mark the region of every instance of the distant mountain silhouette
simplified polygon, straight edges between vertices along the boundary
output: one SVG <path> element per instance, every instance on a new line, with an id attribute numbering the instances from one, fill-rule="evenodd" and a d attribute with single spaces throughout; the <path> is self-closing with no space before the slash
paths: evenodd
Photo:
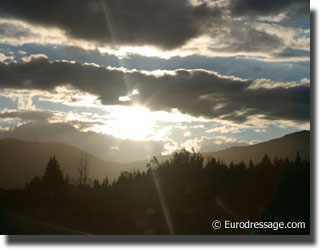
<path id="1" fill-rule="evenodd" d="M 276 157 L 283 158 L 287 157 L 292 160 L 294 160 L 297 154 L 298 150 L 300 155 L 303 159 L 310 159 L 310 131 L 300 131 L 294 133 L 283 136 L 283 137 L 260 143 L 254 145 L 233 147 L 220 151 L 209 153 L 203 153 L 204 156 L 212 156 L 216 158 L 216 159 L 220 159 L 227 163 L 243 161 L 247 162 L 251 159 L 252 161 L 257 162 L 261 160 L 266 153 L 272 160 Z"/>
<path id="2" fill-rule="evenodd" d="M 218 151 L 212 152 L 201 152 L 202 155 L 206 157 L 214 157 L 223 161 L 228 164 L 231 162 L 237 163 L 238 162 L 243 161 L 247 163 L 251 160 L 255 162 L 259 162 L 263 157 L 266 153 L 272 160 L 277 156 L 279 158 L 283 158 L 287 157 L 291 160 L 295 160 L 298 150 L 301 157 L 305 159 L 309 160 L 310 156 L 310 131 L 303 130 L 305 131 L 301 131 L 289 134 L 279 138 L 247 146 L 238 146 Z M 164 155 L 156 156 L 160 163 L 166 160 L 171 156 Z M 138 162 L 134 162 L 135 166 L 148 163 L 148 161 L 140 161 Z"/>
<path id="3" fill-rule="evenodd" d="M 23 187 L 25 183 L 31 180 L 35 175 L 42 176 L 47 163 L 50 157 L 55 155 L 60 163 L 64 172 L 64 175 L 68 175 L 71 181 L 76 178 L 76 171 L 75 166 L 79 160 L 79 156 L 82 151 L 75 147 L 63 143 L 51 142 L 30 142 L 13 139 L 0 139 L 0 187 L 8 188 Z M 208 153 L 203 153 L 204 156 L 213 156 L 217 159 L 220 159 L 227 163 L 234 162 L 238 162 L 242 160 L 247 162 L 251 159 L 255 162 L 260 161 L 266 153 L 272 159 L 277 156 L 283 158 L 295 159 L 298 150 L 301 157 L 309 160 L 310 148 L 310 131 L 301 131 L 293 133 L 280 138 L 257 144 L 248 146 L 234 147 L 221 151 Z M 119 176 L 122 171 L 129 171 L 135 169 L 144 170 L 148 161 L 144 160 L 130 163 L 120 163 L 103 160 L 90 154 L 90 169 L 89 178 L 92 180 L 96 178 L 102 180 L 106 175 L 111 181 Z M 160 163 L 169 158 L 167 156 L 157 156 Z"/>
<path id="4" fill-rule="evenodd" d="M 25 183 L 31 180 L 35 175 L 42 176 L 49 159 L 51 156 L 55 155 L 61 165 L 64 175 L 68 175 L 71 182 L 75 181 L 77 173 L 76 172 L 75 166 L 78 162 L 81 150 L 75 147 L 63 143 L 53 142 L 30 142 L 7 138 L 9 139 L 0 139 L 0 187 L 9 188 L 19 188 L 24 187 Z M 95 178 L 101 180 L 107 176 L 111 180 L 117 178 L 122 171 L 129 170 L 136 168 L 135 164 L 125 164 L 103 160 L 95 156 L 88 154 L 90 157 L 90 168 L 89 177 L 92 181 Z M 143 164 L 142 168 L 146 168 Z"/>

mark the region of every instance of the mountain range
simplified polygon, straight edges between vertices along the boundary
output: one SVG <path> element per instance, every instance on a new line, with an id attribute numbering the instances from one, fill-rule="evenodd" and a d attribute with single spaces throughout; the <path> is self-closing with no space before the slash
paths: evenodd
<path id="1" fill-rule="evenodd" d="M 51 156 L 55 155 L 61 165 L 64 174 L 69 176 L 71 182 L 75 182 L 77 174 L 76 167 L 81 153 L 86 153 L 81 150 L 73 146 L 57 142 L 34 142 L 17 140 L 17 139 L 6 138 L 0 140 L 0 187 L 5 188 L 18 188 L 22 187 L 36 175 L 42 176 L 48 161 Z M 272 159 L 277 156 L 280 158 L 288 157 L 290 159 L 295 159 L 298 150 L 302 158 L 309 159 L 310 153 L 310 131 L 301 131 L 286 135 L 280 138 L 248 146 L 232 147 L 221 151 L 215 152 L 203 153 L 204 156 L 212 156 L 227 163 L 243 161 L 247 162 L 251 159 L 255 162 L 260 161 L 266 153 Z M 121 163 L 103 160 L 91 154 L 88 154 L 90 159 L 89 167 L 90 169 L 89 176 L 91 180 L 96 179 L 102 180 L 107 176 L 110 181 L 116 179 L 122 171 L 138 170 L 142 171 L 146 169 L 147 160 L 143 160 L 130 163 Z M 160 162 L 166 160 L 170 156 L 158 156 Z"/>

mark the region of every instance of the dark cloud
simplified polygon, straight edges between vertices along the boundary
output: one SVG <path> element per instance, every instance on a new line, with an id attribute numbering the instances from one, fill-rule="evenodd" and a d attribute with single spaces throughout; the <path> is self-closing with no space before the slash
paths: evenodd
<path id="1" fill-rule="evenodd" d="M 180 46 L 190 39 L 195 37 L 205 31 L 207 25 L 219 21 L 221 14 L 221 9 L 210 7 L 205 3 L 198 6 L 193 6 L 186 0 L 137 0 L 133 1 L 127 0 L 49 0 L 45 1 L 39 0 L 22 0 L 18 1 L 6 0 L 0 0 L 0 15 L 13 17 L 37 24 L 61 28 L 71 37 L 95 41 L 101 43 L 109 43 L 141 45 L 148 44 L 159 46 L 165 48 L 172 48 Z"/>
<path id="2" fill-rule="evenodd" d="M 309 121 L 310 88 L 307 86 L 298 86 L 290 88 L 282 87 L 276 87 L 272 89 L 260 88 L 253 89 L 249 88 L 255 83 L 252 81 L 242 81 L 230 78 L 225 78 L 221 77 L 201 71 L 188 72 L 183 70 L 178 72 L 176 76 L 166 76 L 154 79 L 148 79 L 144 82 L 140 79 L 142 87 L 140 97 L 143 100 L 147 100 L 147 106 L 153 109 L 164 109 L 177 108 L 184 113 L 190 114 L 194 116 L 203 116 L 209 118 L 220 118 L 237 122 L 244 122 L 252 115 L 263 115 L 268 119 L 276 120 L 280 119 L 302 121 Z"/>
<path id="3" fill-rule="evenodd" d="M 245 52 L 258 52 L 271 53 L 276 49 L 282 48 L 284 46 L 284 42 L 276 35 L 270 34 L 266 32 L 244 24 L 235 24 L 230 26 L 230 31 L 225 34 L 218 29 L 217 34 L 212 33 L 221 39 L 219 41 L 224 41 L 223 44 L 224 45 L 222 49 L 218 49 L 214 47 L 209 48 L 213 51 L 238 53 Z"/>
<path id="4" fill-rule="evenodd" d="M 277 120 L 281 119 L 299 121 L 309 121 L 310 115 L 310 87 L 305 85 L 290 86 L 283 83 L 272 88 L 259 87 L 258 81 L 242 80 L 231 77 L 223 77 L 203 70 L 176 70 L 174 75 L 167 74 L 157 77 L 136 72 L 124 72 L 91 65 L 82 65 L 77 63 L 63 62 L 50 63 L 45 57 L 34 57 L 30 61 L 5 64 L 0 64 L 0 87 L 5 88 L 53 90 L 55 86 L 70 84 L 79 89 L 98 96 L 104 104 L 125 104 L 119 101 L 119 96 L 126 96 L 130 90 L 135 89 L 139 90 L 138 101 L 153 110 L 169 110 L 176 108 L 183 112 L 197 117 L 218 118 L 239 122 L 245 121 L 252 115 L 261 115 L 268 119 Z"/>
<path id="5" fill-rule="evenodd" d="M 214 24 L 215 27 L 208 28 L 207 33 L 211 36 L 212 40 L 206 43 L 206 48 L 212 53 L 209 58 L 217 58 L 212 55 L 245 55 L 249 53 L 256 55 L 261 55 L 264 59 L 271 60 L 275 59 L 289 60 L 293 57 L 309 57 L 309 47 L 307 42 L 301 43 L 297 45 L 298 41 L 302 37 L 309 40 L 309 33 L 296 30 L 294 34 L 289 35 L 285 37 L 281 36 L 282 31 L 276 30 L 274 34 L 268 32 L 268 27 L 259 27 L 259 22 L 251 22 L 241 23 L 228 20 L 218 24 Z M 0 47 L 8 47 L 7 43 L 18 44 L 23 44 L 23 46 L 28 47 L 33 53 L 38 50 L 42 51 L 52 59 L 60 59 L 75 60 L 78 62 L 86 62 L 91 61 L 101 65 L 120 66 L 128 67 L 122 63 L 132 57 L 132 53 L 125 58 L 118 58 L 117 56 L 100 52 L 96 49 L 88 50 L 80 45 L 76 46 L 68 46 L 64 45 L 56 46 L 46 44 L 50 39 L 44 40 L 40 33 L 38 33 L 33 30 L 22 25 L 18 25 L 8 22 L 6 23 L 0 23 L 0 42 L 4 43 Z M 23 55 L 18 54 L 15 58 L 21 58 Z M 279 53 L 279 51 L 286 51 L 291 53 Z M 193 53 L 202 53 L 199 49 Z M 165 60 L 166 66 L 169 60 Z M 43 42 L 45 45 L 39 45 Z M 144 57 L 145 60 L 150 57 Z"/>
<path id="6" fill-rule="evenodd" d="M 34 121 L 47 121 L 51 116 L 52 118 L 52 114 L 51 112 L 43 111 L 6 111 L 1 113 L 0 114 L 0 119 L 16 119 Z"/>
<path id="7" fill-rule="evenodd" d="M 121 71 L 113 70 L 108 70 L 104 68 L 93 66 L 86 66 L 76 63 L 65 62 L 63 61 L 51 63 L 43 56 L 34 56 L 28 61 L 19 61 L 18 63 L 0 64 L 0 70 L 1 74 L 0 85 L 3 88 L 15 88 L 51 90 L 60 85 L 71 84 L 80 89 L 100 96 L 103 92 L 103 97 L 111 103 L 117 103 L 119 96 L 127 95 L 127 90 L 124 83 L 123 74 Z"/>
<path id="8" fill-rule="evenodd" d="M 0 4 L 0 17 L 11 17 L 47 27 L 58 27 L 65 31 L 67 36 L 94 42 L 98 45 L 106 44 L 113 45 L 151 45 L 166 49 L 179 48 L 192 38 L 196 38 L 204 34 L 212 37 L 212 41 L 207 43 L 207 47 L 211 52 L 236 54 L 241 53 L 245 54 L 254 52 L 267 54 L 272 58 L 278 58 L 282 56 L 278 52 L 289 46 L 294 47 L 294 40 L 303 34 L 297 34 L 293 37 L 282 38 L 279 34 L 271 34 L 266 30 L 259 30 L 253 23 L 233 18 L 239 16 L 252 18 L 257 21 L 257 17 L 274 15 L 291 7 L 287 16 L 294 20 L 302 17 L 301 23 L 309 17 L 305 15 L 301 15 L 300 10 L 303 5 L 306 9 L 305 13 L 309 13 L 309 1 L 299 0 L 237 0 L 231 1 L 229 5 L 224 7 L 213 7 L 205 2 L 196 6 L 191 5 L 188 0 L 137 0 L 133 1 L 127 0 L 50 0 L 46 1 L 36 0 L 22 0 L 18 1 L 2 0 Z M 0 24 L 0 38 L 6 43 L 9 38 L 14 42 L 20 44 L 25 41 L 39 43 L 49 43 L 42 39 L 41 35 L 31 28 L 20 24 L 7 22 Z M 68 53 L 78 56 L 77 60 L 82 60 L 88 56 L 87 52 L 83 53 L 75 47 L 70 47 Z M 295 26 L 291 21 L 285 26 Z M 288 58 L 285 54 L 282 58 Z M 305 45 L 302 49 L 307 50 Z"/>
<path id="9" fill-rule="evenodd" d="M 310 12 L 310 0 L 231 0 L 230 3 L 229 8 L 233 16 L 251 16 L 262 15 L 275 14 L 287 9 L 292 6 L 297 12 L 306 14 Z"/>

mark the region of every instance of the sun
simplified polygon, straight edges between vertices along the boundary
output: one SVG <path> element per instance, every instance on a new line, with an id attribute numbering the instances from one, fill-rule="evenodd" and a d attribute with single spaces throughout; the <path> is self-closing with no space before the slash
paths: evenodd
<path id="1" fill-rule="evenodd" d="M 182 114 L 177 110 L 171 110 L 171 112 L 163 111 L 157 111 L 151 110 L 144 106 L 138 105 L 111 105 L 105 107 L 106 113 L 102 119 L 97 119 L 93 131 L 112 136 L 118 139 L 137 141 L 167 141 L 172 133 L 173 126 L 182 122 L 190 122 L 195 120 L 188 115 Z M 186 131 L 185 136 L 190 136 L 191 132 Z"/>
<path id="2" fill-rule="evenodd" d="M 148 135 L 149 136 L 156 132 L 154 130 L 155 122 L 152 116 L 152 112 L 148 109 L 144 107 L 140 106 L 132 106 L 128 107 L 120 107 L 115 111 L 113 119 L 111 121 L 116 133 L 116 137 L 123 139 L 129 139 L 137 141 L 144 141 L 148 139 Z"/>

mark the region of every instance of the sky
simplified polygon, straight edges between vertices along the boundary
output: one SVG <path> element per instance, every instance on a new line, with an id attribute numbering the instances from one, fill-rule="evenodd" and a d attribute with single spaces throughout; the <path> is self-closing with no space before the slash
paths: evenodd
<path id="1" fill-rule="evenodd" d="M 309 1 L 301 0 L 84 0 L 22 0 L 18 1 L 0 0 L 0 138 L 8 137 L 32 141 L 60 141 L 75 146 L 107 160 L 126 162 L 149 158 L 154 155 L 166 155 L 182 148 L 203 152 L 213 152 L 234 146 L 249 145 L 280 137 L 286 134 L 310 128 L 310 14 Z"/>

